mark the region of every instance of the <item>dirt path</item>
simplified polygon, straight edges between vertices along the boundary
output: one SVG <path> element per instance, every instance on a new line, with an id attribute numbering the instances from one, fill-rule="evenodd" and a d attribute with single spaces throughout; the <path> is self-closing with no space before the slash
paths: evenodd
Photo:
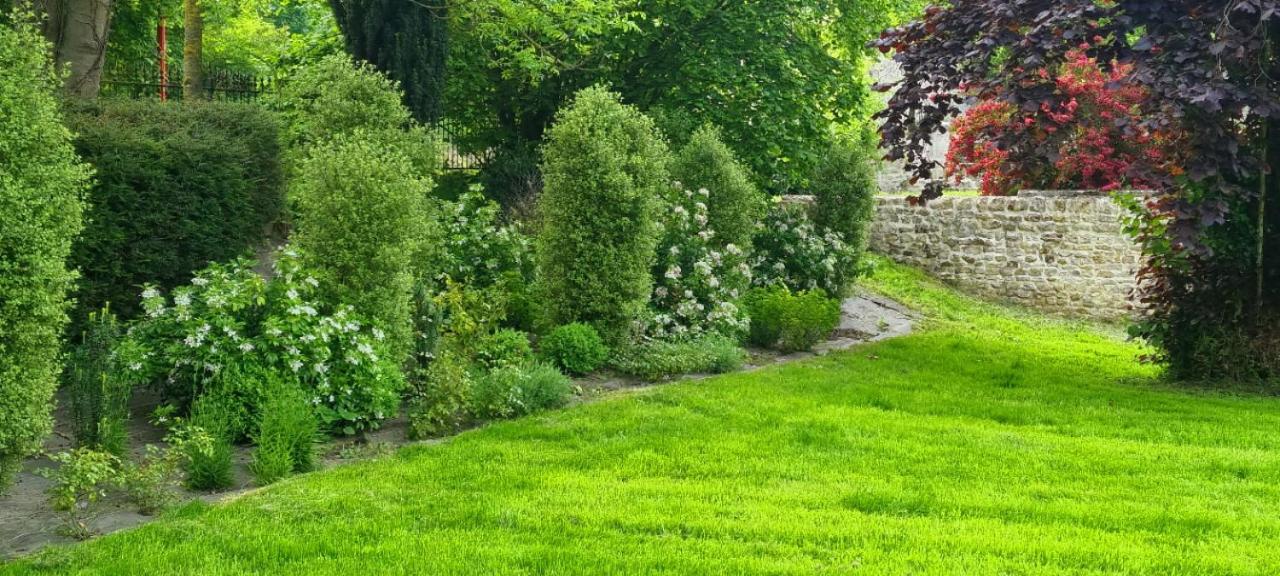
<path id="1" fill-rule="evenodd" d="M 60 534 L 61 514 L 49 508 L 45 492 L 51 483 L 37 472 L 52 465 L 45 456 L 28 460 L 9 493 L 0 497 L 0 559 L 27 555 L 47 546 L 75 541 Z M 877 341 L 911 333 L 916 316 L 896 302 L 872 294 L 859 294 L 842 302 L 842 320 L 832 339 L 817 346 L 814 351 L 783 355 L 753 349 L 746 371 L 780 363 L 791 362 L 846 349 L 861 343 Z M 381 455 L 408 444 L 404 417 L 384 423 L 380 429 L 357 442 L 349 439 L 332 442 L 321 449 L 324 469 Z M 131 504 L 113 492 L 109 498 L 99 504 L 89 527 L 95 534 L 105 534 L 130 528 L 151 521 L 152 517 L 139 514 Z M 131 403 L 130 445 L 138 457 L 147 443 L 160 444 L 163 433 L 147 421 L 159 400 L 153 395 L 138 393 Z M 238 447 L 236 454 L 236 488 L 216 493 L 182 492 L 183 500 L 199 499 L 214 502 L 238 495 L 254 488 L 248 468 L 251 453 L 249 447 Z M 585 391 L 581 401 L 593 401 L 613 391 L 653 385 L 633 378 L 598 374 L 575 382 Z M 71 448 L 70 418 L 66 408 L 69 404 L 60 392 L 55 417 L 57 427 L 44 446 L 47 453 L 54 453 Z M 690 375 L 680 379 L 706 377 L 710 375 Z"/>

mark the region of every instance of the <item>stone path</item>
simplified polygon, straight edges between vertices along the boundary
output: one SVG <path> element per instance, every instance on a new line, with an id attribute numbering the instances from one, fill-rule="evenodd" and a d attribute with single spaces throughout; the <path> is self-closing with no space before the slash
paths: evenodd
<path id="1" fill-rule="evenodd" d="M 52 464 L 46 457 L 38 457 L 28 461 L 11 490 L 0 498 L 0 560 L 29 554 L 47 546 L 73 541 L 58 533 L 62 515 L 48 507 L 45 491 L 51 482 L 35 472 Z M 891 300 L 864 292 L 842 302 L 842 320 L 832 339 L 817 346 L 814 351 L 782 355 L 768 351 L 752 350 L 746 370 L 754 370 L 775 364 L 796 361 L 849 348 L 861 343 L 878 341 L 911 333 L 916 318 L 915 313 Z M 402 417 L 388 422 L 358 445 L 350 440 L 336 442 L 321 449 L 325 468 L 384 454 L 406 443 L 406 423 Z M 95 534 L 107 534 L 149 522 L 152 518 L 137 513 L 130 503 L 114 494 L 97 505 L 97 512 L 88 525 Z M 146 421 L 158 400 L 145 394 L 137 394 L 130 411 L 135 415 L 130 430 L 130 444 L 139 454 L 146 443 L 159 443 L 162 433 Z M 212 494 L 184 492 L 180 495 L 187 500 L 199 499 L 211 502 L 227 499 L 254 489 L 248 469 L 251 449 L 239 446 L 236 453 L 236 489 Z M 581 401 L 592 401 L 612 391 L 645 387 L 654 385 L 633 378 L 599 375 L 575 382 L 585 391 Z M 45 444 L 45 452 L 57 452 L 70 448 L 68 400 L 60 397 L 55 415 L 58 427 Z M 689 375 L 678 380 L 704 378 L 712 375 Z"/>

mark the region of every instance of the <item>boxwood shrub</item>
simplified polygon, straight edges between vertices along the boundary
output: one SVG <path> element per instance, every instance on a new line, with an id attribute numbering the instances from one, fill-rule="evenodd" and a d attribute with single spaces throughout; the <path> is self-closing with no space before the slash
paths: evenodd
<path id="1" fill-rule="evenodd" d="M 141 284 L 148 283 L 168 289 L 189 281 L 193 273 L 211 262 L 232 259 L 264 244 L 268 225 L 276 220 L 283 203 L 283 181 L 276 121 L 271 114 L 251 105 L 215 102 L 193 103 L 105 100 L 95 103 L 73 105 L 67 119 L 76 136 L 76 149 L 97 170 L 85 229 L 73 247 L 73 264 L 81 270 L 77 319 L 107 304 L 124 319 L 137 315 Z"/>
<path id="2" fill-rule="evenodd" d="M 658 229 L 655 219 L 659 196 L 668 184 L 669 152 L 650 119 L 634 108 L 621 103 L 618 96 L 599 86 L 580 91 L 571 104 L 560 112 L 548 135 L 543 162 L 544 189 L 539 202 L 540 230 L 537 253 L 547 318 L 554 325 L 582 322 L 593 325 L 609 344 L 627 341 L 646 308 L 652 286 L 650 270 L 655 257 Z"/>
<path id="3" fill-rule="evenodd" d="M 0 493 L 5 489 L 24 458 L 37 450 L 51 426 L 50 412 L 59 369 L 60 339 L 66 319 L 66 294 L 75 278 L 66 263 L 73 239 L 82 228 L 83 192 L 91 171 L 76 158 L 69 132 L 64 126 L 54 93 L 61 84 L 46 55 L 49 47 L 35 30 L 25 27 L 0 26 L 0 142 Z"/>
<path id="4" fill-rule="evenodd" d="M 746 303 L 751 319 L 750 343 L 759 346 L 773 348 L 786 352 L 809 350 L 831 334 L 839 326 L 841 311 L 840 302 L 827 296 L 819 291 L 804 291 L 793 294 L 783 286 L 753 289 L 746 298 Z"/>

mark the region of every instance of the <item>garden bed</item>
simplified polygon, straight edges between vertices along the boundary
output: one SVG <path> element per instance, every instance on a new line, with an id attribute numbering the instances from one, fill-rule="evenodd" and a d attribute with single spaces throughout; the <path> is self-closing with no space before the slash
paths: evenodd
<path id="1" fill-rule="evenodd" d="M 51 482 L 37 472 L 54 465 L 46 456 L 30 459 L 9 493 L 0 497 L 0 558 L 22 556 L 54 544 L 73 542 L 73 538 L 58 533 L 64 516 L 50 507 L 46 491 Z M 877 341 L 910 333 L 916 315 L 902 305 L 882 296 L 864 293 L 843 301 L 841 324 L 831 338 L 815 347 L 815 351 L 784 354 L 769 350 L 751 349 L 743 370 L 748 371 L 779 363 L 793 362 L 848 348 L 863 342 Z M 407 439 L 408 421 L 403 416 L 383 422 L 381 427 L 358 438 L 346 438 L 330 441 L 320 449 L 322 470 L 387 454 L 405 445 L 440 442 L 436 439 L 415 442 Z M 134 505 L 119 495 L 112 495 L 97 505 L 98 511 L 89 523 L 90 531 L 99 535 L 127 529 L 156 519 L 139 513 Z M 146 444 L 161 444 L 166 432 L 148 421 L 150 413 L 161 403 L 157 396 L 139 392 L 132 400 L 128 443 L 137 458 Z M 655 383 L 606 371 L 574 380 L 577 402 L 589 402 L 616 392 L 650 386 Z M 235 487 L 225 491 L 199 492 L 182 489 L 181 500 L 215 502 L 235 497 L 256 488 L 249 468 L 252 448 L 237 445 L 235 457 Z M 66 395 L 61 393 L 55 417 L 58 426 L 45 444 L 45 452 L 50 454 L 69 449 L 73 445 Z M 696 379 L 711 375 L 692 374 L 679 379 Z"/>

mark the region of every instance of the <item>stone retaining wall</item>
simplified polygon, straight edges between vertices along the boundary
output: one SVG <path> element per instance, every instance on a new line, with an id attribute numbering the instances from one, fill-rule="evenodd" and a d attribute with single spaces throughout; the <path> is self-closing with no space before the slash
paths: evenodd
<path id="1" fill-rule="evenodd" d="M 1025 194 L 1017 197 L 943 197 L 923 207 L 908 205 L 903 197 L 881 196 L 877 201 L 877 215 L 870 234 L 870 248 L 897 261 L 924 269 L 944 281 L 981 296 L 1008 301 L 1060 316 L 1101 319 L 1119 319 L 1133 314 L 1129 296 L 1141 258 L 1139 247 L 1121 230 L 1122 209 L 1108 197 L 1054 194 L 1034 196 Z"/>

